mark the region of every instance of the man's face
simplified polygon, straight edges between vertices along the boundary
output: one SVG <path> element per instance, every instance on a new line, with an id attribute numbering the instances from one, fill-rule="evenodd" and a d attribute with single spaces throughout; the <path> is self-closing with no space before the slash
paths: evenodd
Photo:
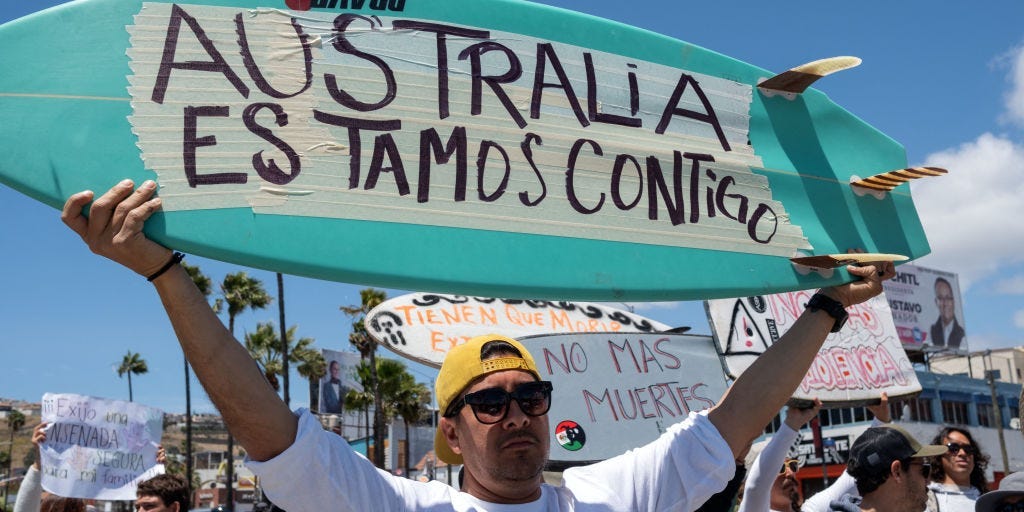
<path id="1" fill-rule="evenodd" d="M 173 502 L 171 506 L 167 506 L 159 496 L 151 495 L 144 495 L 142 496 L 138 496 L 135 502 L 135 508 L 136 512 L 178 512 L 179 507 L 177 502 Z"/>
<path id="2" fill-rule="evenodd" d="M 465 466 L 476 481 L 488 489 L 495 491 L 502 488 L 517 487 L 524 488 L 540 484 L 542 471 L 549 452 L 548 415 L 532 416 L 525 415 L 513 399 L 509 404 L 505 418 L 497 423 L 488 425 L 477 420 L 470 406 L 463 406 L 457 417 L 450 420 L 454 426 L 450 434 L 446 431 L 450 445 L 455 452 L 463 456 Z M 532 374 L 521 370 L 508 370 L 489 374 L 468 387 L 460 396 L 489 388 L 497 387 L 511 393 L 519 384 L 536 381 Z"/>
<path id="3" fill-rule="evenodd" d="M 770 496 L 770 506 L 772 510 L 780 510 L 785 511 L 792 510 L 792 506 L 793 496 L 796 495 L 796 490 L 798 483 L 795 477 L 795 473 L 789 465 L 785 465 L 783 470 L 776 478 L 771 489 Z"/>
<path id="4" fill-rule="evenodd" d="M 340 365 L 335 361 L 331 361 L 329 368 L 331 379 L 338 379 L 340 371 Z"/>
<path id="5" fill-rule="evenodd" d="M 941 461 L 945 475 L 959 485 L 969 485 L 970 481 L 970 474 L 973 470 L 975 465 L 973 446 L 968 438 L 960 432 L 953 431 L 944 439 L 943 443 L 947 445 L 954 443 L 961 446 L 956 452 L 950 450 L 941 457 Z"/>
<path id="6" fill-rule="evenodd" d="M 930 462 L 926 459 L 920 458 L 915 458 L 910 460 L 905 472 L 906 480 L 905 478 L 906 485 L 904 491 L 904 506 L 903 510 L 907 512 L 919 512 L 925 509 L 927 502 L 927 487 L 929 479 L 925 475 L 925 466 Z"/>
<path id="7" fill-rule="evenodd" d="M 936 302 L 943 322 L 947 324 L 954 319 L 955 303 L 951 286 L 942 281 L 938 281 L 935 285 Z"/>

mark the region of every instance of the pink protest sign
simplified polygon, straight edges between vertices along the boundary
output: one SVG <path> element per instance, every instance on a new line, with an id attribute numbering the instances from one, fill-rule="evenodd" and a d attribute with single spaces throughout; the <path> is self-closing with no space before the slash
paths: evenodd
<path id="1" fill-rule="evenodd" d="M 816 397 L 831 405 L 855 404 L 877 399 L 884 390 L 891 397 L 919 393 L 921 387 L 900 342 L 889 305 L 883 295 L 848 309 L 849 320 L 840 332 L 829 335 L 793 397 L 798 400 L 811 400 Z M 805 290 L 773 295 L 707 301 L 706 305 L 719 352 L 724 357 L 730 377 L 737 377 L 762 353 L 788 330 L 803 311 L 814 290 Z"/>

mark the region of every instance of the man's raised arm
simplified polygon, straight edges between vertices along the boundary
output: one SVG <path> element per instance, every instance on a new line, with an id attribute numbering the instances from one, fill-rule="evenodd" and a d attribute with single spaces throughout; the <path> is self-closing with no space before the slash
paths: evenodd
<path id="1" fill-rule="evenodd" d="M 735 453 L 739 453 L 752 440 L 757 437 L 774 415 L 778 413 L 802 380 L 835 322 L 834 318 L 822 309 L 807 309 L 780 339 L 754 361 L 727 391 L 720 401 L 709 413 L 709 418 Z M 845 285 L 823 289 L 819 292 L 847 307 L 866 301 L 882 292 L 882 281 L 894 276 L 894 265 L 889 261 L 872 266 L 846 267 L 850 274 L 859 279 Z"/>
<path id="2" fill-rule="evenodd" d="M 182 266 L 173 263 L 153 281 L 186 356 L 210 398 L 222 415 L 230 431 L 254 460 L 266 460 L 284 451 L 294 440 L 298 422 L 269 384 L 249 354 L 224 327 Z M 143 224 L 160 206 L 160 199 L 152 196 L 157 187 L 153 181 L 144 182 L 136 191 L 131 180 L 125 180 L 94 201 L 86 218 L 81 211 L 95 197 L 91 191 L 79 192 L 67 200 L 62 213 L 62 221 L 80 236 L 93 252 L 110 259 L 145 277 L 154 275 L 172 260 L 172 251 L 146 238 L 142 231 Z"/>

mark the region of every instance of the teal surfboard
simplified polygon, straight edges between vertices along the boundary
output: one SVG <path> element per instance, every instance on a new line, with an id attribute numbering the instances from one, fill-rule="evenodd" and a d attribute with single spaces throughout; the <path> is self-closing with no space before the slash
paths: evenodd
<path id="1" fill-rule="evenodd" d="M 810 272 L 791 264 L 789 257 L 843 252 L 851 247 L 918 258 L 929 251 L 907 184 L 875 194 L 850 186 L 853 181 L 907 166 L 904 148 L 811 88 L 797 95 L 757 87 L 774 73 L 681 41 L 595 17 L 516 0 L 307 0 L 143 2 L 128 0 L 80 0 L 0 25 L 0 182 L 57 208 L 79 189 L 104 190 L 125 177 L 158 180 L 165 209 L 147 224 L 148 235 L 179 250 L 239 264 L 324 279 L 402 289 L 515 298 L 602 300 L 664 300 L 747 296 L 840 283 L 847 274 Z M 59 34 L 60 48 L 38 44 L 42 34 Z"/>

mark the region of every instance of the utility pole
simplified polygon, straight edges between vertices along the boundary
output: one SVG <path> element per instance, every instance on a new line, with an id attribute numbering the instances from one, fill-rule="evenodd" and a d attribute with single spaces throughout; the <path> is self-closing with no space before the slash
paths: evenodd
<path id="1" fill-rule="evenodd" d="M 990 389 L 993 411 L 994 409 L 994 420 L 997 426 L 998 437 L 1003 463 L 1004 474 L 1008 475 L 1010 473 L 1009 469 L 1007 451 L 1005 442 L 1002 415 L 995 384 L 995 372 L 991 367 L 991 350 L 986 350 L 984 362 L 986 367 L 985 374 Z"/>

